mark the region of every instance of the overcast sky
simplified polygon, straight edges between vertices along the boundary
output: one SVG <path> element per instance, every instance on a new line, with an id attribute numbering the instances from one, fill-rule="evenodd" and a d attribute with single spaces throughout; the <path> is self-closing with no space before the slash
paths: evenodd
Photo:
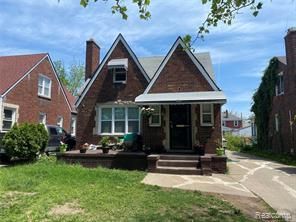
<path id="1" fill-rule="evenodd" d="M 90 38 L 94 38 L 101 47 L 101 59 L 105 54 L 118 34 L 121 32 L 138 57 L 156 55 L 165 55 L 178 36 L 183 36 L 187 34 L 195 34 L 195 32 L 206 16 L 207 7 L 200 4 L 201 0 L 153 0 L 150 9 L 152 17 L 149 21 L 138 20 L 137 9 L 133 6 L 128 6 L 129 17 L 127 21 L 122 20 L 119 15 L 112 15 L 110 8 L 112 0 L 105 4 L 102 0 L 92 4 L 86 9 L 79 5 L 79 0 L 54 0 L 0 0 L 0 56 L 4 55 L 25 54 L 30 53 L 49 52 L 53 60 L 62 60 L 67 66 L 74 61 L 84 63 L 85 57 L 85 41 Z M 197 52 L 210 51 L 213 62 L 217 83 L 226 93 L 229 102 L 223 107 L 246 116 L 250 115 L 250 108 L 252 101 L 252 95 L 258 86 L 264 69 L 270 59 L 274 56 L 285 55 L 284 37 L 288 28 L 296 25 L 296 1 L 290 0 L 264 0 L 263 9 L 255 19 L 247 10 L 239 15 L 233 25 L 229 27 L 222 25 L 217 28 L 211 29 L 211 33 L 202 41 L 198 41 L 194 46 Z"/>

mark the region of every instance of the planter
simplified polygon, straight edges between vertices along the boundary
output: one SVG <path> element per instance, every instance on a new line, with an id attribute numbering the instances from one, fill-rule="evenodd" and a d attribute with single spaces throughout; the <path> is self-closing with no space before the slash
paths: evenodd
<path id="1" fill-rule="evenodd" d="M 225 156 L 212 156 L 212 168 L 213 172 L 218 173 L 226 173 L 227 167 L 227 157 Z"/>
<path id="2" fill-rule="evenodd" d="M 102 147 L 102 152 L 106 154 L 107 153 L 109 153 L 109 147 Z"/>

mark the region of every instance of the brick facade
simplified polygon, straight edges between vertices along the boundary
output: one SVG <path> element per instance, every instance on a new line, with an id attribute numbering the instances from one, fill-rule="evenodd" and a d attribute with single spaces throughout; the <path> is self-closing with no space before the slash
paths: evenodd
<path id="1" fill-rule="evenodd" d="M 237 129 L 242 128 L 242 120 L 235 120 L 237 121 L 237 125 L 235 125 L 234 120 L 224 120 L 224 126 L 230 128 Z"/>
<path id="2" fill-rule="evenodd" d="M 175 51 L 172 55 L 164 68 L 161 72 L 158 78 L 150 89 L 149 93 L 159 93 L 180 92 L 184 92 L 207 91 L 213 91 L 210 85 L 207 81 L 202 75 L 201 73 L 187 54 L 181 46 L 179 45 Z"/>
<path id="3" fill-rule="evenodd" d="M 111 54 L 108 60 L 97 77 L 82 101 L 78 107 L 77 124 L 77 148 L 81 146 L 85 142 L 89 143 L 98 144 L 100 137 L 94 130 L 96 130 L 96 121 L 95 123 L 96 112 L 95 108 L 98 103 L 114 102 L 119 100 L 124 101 L 134 101 L 137 96 L 144 92 L 145 88 L 147 87 L 148 83 L 144 76 L 141 72 L 129 53 L 121 41 L 120 41 Z M 112 59 L 118 59 L 121 58 L 128 58 L 128 65 L 127 80 L 126 84 L 113 84 L 113 75 L 108 72 L 108 68 L 107 63 Z"/>
<path id="4" fill-rule="evenodd" d="M 3 102 L 5 103 L 17 105 L 19 106 L 18 113 L 18 123 L 22 123 L 26 122 L 37 123 L 39 122 L 39 113 L 46 113 L 47 117 L 47 124 L 52 124 L 56 125 L 58 116 L 63 117 L 63 126 L 68 132 L 70 129 L 70 125 L 71 111 L 63 94 L 55 75 L 50 62 L 48 58 L 45 58 L 35 69 L 9 92 L 4 98 Z M 40 73 L 50 78 L 52 81 L 51 98 L 49 99 L 38 96 L 38 79 Z"/>
<path id="5" fill-rule="evenodd" d="M 296 52 L 296 29 L 292 30 L 289 30 L 287 36 L 285 37 L 286 49 L 286 63 L 281 62 L 283 61 L 278 60 L 278 73 L 283 72 L 284 86 L 284 95 L 278 95 L 273 97 L 271 113 L 270 111 L 269 115 L 269 133 L 268 131 L 269 141 L 268 148 L 276 152 L 283 153 L 296 153 L 296 125 L 295 121 L 291 126 L 290 124 L 290 120 L 293 119 L 296 114 Z M 279 124 L 279 131 L 276 130 L 275 122 L 275 118 L 276 114 L 278 116 Z"/>
<path id="6" fill-rule="evenodd" d="M 78 106 L 77 125 L 77 149 L 84 143 L 89 143 L 98 144 L 100 137 L 97 131 L 97 124 L 96 122 L 99 118 L 96 108 L 98 104 L 109 103 L 113 103 L 117 100 L 134 102 L 136 97 L 143 93 L 148 86 L 148 82 L 143 75 L 123 43 L 119 41 L 104 64 L 100 72 L 94 80 L 90 87 L 86 92 Z M 175 50 L 148 93 L 186 92 L 213 91 L 212 87 L 181 46 L 179 45 Z M 204 127 L 200 126 L 200 109 L 199 105 L 194 105 L 195 109 L 191 108 L 192 120 L 192 128 L 197 128 L 193 132 L 193 141 L 192 146 L 197 141 L 204 145 L 207 153 L 215 153 L 217 142 L 221 141 L 221 104 L 214 104 L 214 126 L 208 127 Z M 169 118 L 168 120 L 169 105 L 162 105 L 161 114 L 161 126 L 157 127 L 150 127 L 148 118 L 144 116 L 141 117 L 141 133 L 145 145 L 150 147 L 155 151 L 160 151 L 164 148 L 169 148 Z M 128 58 L 128 65 L 127 80 L 126 84 L 113 84 L 113 74 L 108 73 L 108 62 L 112 59 L 121 59 Z"/>

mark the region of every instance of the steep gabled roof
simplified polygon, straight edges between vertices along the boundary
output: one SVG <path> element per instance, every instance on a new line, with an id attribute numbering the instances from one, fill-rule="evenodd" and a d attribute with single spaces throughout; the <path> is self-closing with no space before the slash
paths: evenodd
<path id="1" fill-rule="evenodd" d="M 158 68 L 156 72 L 148 86 L 144 92 L 144 94 L 147 94 L 158 78 L 164 68 L 175 51 L 179 45 L 182 47 L 194 64 L 204 77 L 212 88 L 216 91 L 220 91 L 220 90 L 214 81 L 205 68 L 200 61 L 199 61 L 185 44 L 181 37 L 178 37 L 177 39 L 168 53 L 165 58 L 162 62 Z"/>
<path id="2" fill-rule="evenodd" d="M 277 56 L 276 58 L 282 63 L 285 65 L 287 65 L 286 56 Z"/>
<path id="3" fill-rule="evenodd" d="M 102 69 L 105 65 L 112 53 L 118 44 L 121 42 L 127 50 L 130 55 L 133 59 L 136 64 L 147 81 L 148 83 L 150 79 L 148 76 L 138 59 L 135 54 L 130 47 L 122 35 L 123 34 L 119 34 L 118 36 L 107 53 L 95 72 L 93 76 L 81 93 L 80 97 L 77 100 L 75 104 L 76 106 L 80 106 L 79 105 L 83 99 L 93 83 L 100 73 Z"/>
<path id="4" fill-rule="evenodd" d="M 15 84 L 27 73 L 29 72 L 44 59 L 47 55 L 46 53 L 40 53 L 42 54 L 23 55 L 5 56 L 1 56 L 0 59 L 0 95 L 3 95 Z"/>
<path id="5" fill-rule="evenodd" d="M 150 79 L 152 79 L 155 73 L 162 62 L 164 60 L 165 56 L 152 56 L 148 57 L 139 57 L 139 60 L 141 64 L 145 70 L 148 75 Z M 215 80 L 215 77 L 212 62 L 211 57 L 209 52 L 201 52 L 197 53 L 194 53 L 194 55 L 203 66 L 212 79 Z"/>
<path id="6" fill-rule="evenodd" d="M 75 101 L 76 101 L 76 97 L 72 95 L 70 91 L 65 87 L 67 86 L 63 86 L 65 93 L 65 94 L 72 109 L 72 112 L 76 112 Z"/>
<path id="7" fill-rule="evenodd" d="M 74 99 L 70 92 L 67 96 L 67 91 L 65 87 L 63 87 L 58 77 L 57 73 L 55 69 L 52 61 L 48 53 L 42 53 L 38 54 L 24 55 L 4 56 L 0 56 L 0 95 L 1 97 L 6 95 L 37 67 L 44 59 L 48 58 L 49 62 L 51 66 L 55 76 L 62 90 L 65 99 L 70 110 L 74 112 L 73 107 L 71 104 Z"/>

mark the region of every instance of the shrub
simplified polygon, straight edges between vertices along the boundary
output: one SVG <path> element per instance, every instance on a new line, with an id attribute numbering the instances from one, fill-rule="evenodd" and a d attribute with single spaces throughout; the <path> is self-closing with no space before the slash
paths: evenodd
<path id="1" fill-rule="evenodd" d="M 225 135 L 225 139 L 227 140 L 227 149 L 233 151 L 239 151 L 245 147 L 246 145 L 246 143 L 245 138 L 238 136 L 233 135 L 229 133 Z"/>
<path id="2" fill-rule="evenodd" d="M 39 124 L 38 125 L 34 124 L 25 123 L 18 125 L 15 124 L 10 131 L 6 133 L 3 139 L 2 143 L 6 153 L 10 157 L 16 157 L 21 159 L 32 160 L 36 159 L 40 151 L 46 147 L 48 140 L 48 134 L 44 126 Z"/>

